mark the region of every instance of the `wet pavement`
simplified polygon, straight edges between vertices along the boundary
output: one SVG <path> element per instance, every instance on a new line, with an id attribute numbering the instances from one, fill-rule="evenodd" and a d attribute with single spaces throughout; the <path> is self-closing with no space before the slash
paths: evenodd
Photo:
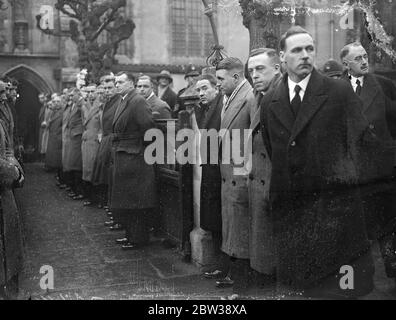
<path id="1" fill-rule="evenodd" d="M 200 270 L 192 264 L 183 262 L 182 257 L 177 250 L 164 246 L 161 238 L 152 238 L 151 244 L 143 250 L 125 252 L 115 243 L 115 239 L 123 237 L 123 232 L 112 232 L 103 225 L 107 219 L 105 211 L 95 208 L 84 208 L 81 201 L 74 201 L 68 198 L 65 191 L 58 189 L 55 185 L 54 173 L 44 172 L 42 164 L 29 164 L 26 169 L 27 177 L 24 188 L 16 192 L 24 221 L 25 239 L 25 255 L 24 270 L 20 277 L 20 299 L 58 300 L 81 299 L 220 299 L 231 294 L 231 289 L 218 289 L 214 287 L 214 281 L 202 278 Z M 381 258 L 376 247 L 373 251 L 376 263 L 375 290 L 367 299 L 396 299 L 395 283 L 386 278 Z M 40 286 L 40 280 L 44 275 L 39 273 L 42 266 L 51 266 L 54 272 L 54 290 L 45 291 Z M 271 287 L 253 291 L 256 299 L 280 299 L 272 294 Z"/>

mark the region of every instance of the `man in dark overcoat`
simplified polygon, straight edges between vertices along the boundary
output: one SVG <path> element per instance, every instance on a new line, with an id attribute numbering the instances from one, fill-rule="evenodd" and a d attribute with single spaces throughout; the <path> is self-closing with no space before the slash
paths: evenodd
<path id="1" fill-rule="evenodd" d="M 22 267 L 22 238 L 20 217 L 12 188 L 21 186 L 24 179 L 24 174 L 20 165 L 14 156 L 12 136 L 12 131 L 10 131 L 9 118 L 0 113 L 0 298 L 11 299 L 16 299 L 18 291 L 18 276 Z M 0 80 L 0 109 L 3 109 L 7 98 L 5 92 L 5 83 Z"/>
<path id="2" fill-rule="evenodd" d="M 67 118 L 66 129 L 66 135 L 68 138 L 67 150 L 65 150 L 66 155 L 65 171 L 69 172 L 72 192 L 68 195 L 75 200 L 81 200 L 84 198 L 82 184 L 82 153 L 81 149 L 83 129 L 82 116 L 81 108 L 84 101 L 79 89 L 74 89 L 73 94 L 73 101 L 70 109 L 70 113 Z"/>
<path id="3" fill-rule="evenodd" d="M 109 203 L 108 202 L 109 187 L 111 183 L 110 166 L 111 162 L 112 138 L 112 131 L 114 115 L 119 103 L 120 97 L 115 90 L 115 80 L 114 76 L 108 76 L 103 84 L 105 99 L 106 101 L 100 113 L 100 127 L 101 127 L 99 140 L 100 144 L 95 160 L 93 172 L 93 184 L 99 189 L 100 197 L 98 198 L 102 199 L 101 207 L 108 207 Z M 106 226 L 113 227 L 113 222 L 110 221 L 106 223 Z"/>
<path id="4" fill-rule="evenodd" d="M 367 295 L 373 288 L 373 265 L 359 190 L 360 172 L 364 165 L 361 161 L 362 144 L 375 143 L 367 122 L 361 112 L 361 104 L 348 84 L 342 81 L 323 76 L 314 69 L 315 57 L 315 44 L 310 34 L 301 27 L 296 26 L 289 29 L 281 38 L 281 60 L 285 62 L 287 72 L 281 82 L 263 98 L 261 114 L 262 134 L 272 162 L 272 170 L 270 192 L 277 258 L 277 277 L 280 284 L 296 290 L 305 290 L 308 296 L 346 297 Z M 341 284 L 343 272 L 340 268 L 347 265 L 354 269 L 354 288 L 345 289 Z"/>
<path id="5" fill-rule="evenodd" d="M 199 129 L 205 130 L 201 136 L 201 148 L 207 149 L 201 149 L 202 173 L 200 193 L 200 226 L 203 230 L 211 232 L 215 249 L 219 256 L 213 270 L 203 274 L 207 278 L 225 278 L 229 270 L 229 258 L 220 250 L 222 239 L 221 193 L 221 178 L 220 167 L 218 161 L 218 156 L 216 156 L 216 162 L 211 161 L 211 157 L 218 154 L 219 150 L 217 144 L 213 144 L 209 134 L 209 130 L 214 130 L 218 133 L 221 123 L 221 113 L 223 105 L 223 94 L 218 91 L 217 84 L 217 80 L 212 74 L 207 74 L 199 77 L 197 80 L 196 89 L 200 99 L 200 107 L 196 112 L 196 118 Z M 208 135 L 207 137 L 203 136 L 205 131 Z M 203 139 L 206 139 L 205 144 Z"/>
<path id="6" fill-rule="evenodd" d="M 391 278 L 396 278 L 396 254 L 387 255 L 385 248 L 393 239 L 392 233 L 396 231 L 396 188 L 394 163 L 395 159 L 395 147 L 393 142 L 396 138 L 396 89 L 392 81 L 384 77 L 370 73 L 370 69 L 367 52 L 360 43 L 352 43 L 345 46 L 341 51 L 340 57 L 347 70 L 343 77 L 351 86 L 362 101 L 362 111 L 372 129 L 380 140 L 379 149 L 375 149 L 369 154 L 367 159 L 369 171 L 364 172 L 368 176 L 369 182 L 362 191 L 367 225 L 370 238 L 379 241 L 387 275 Z"/>
<path id="7" fill-rule="evenodd" d="M 118 243 L 123 243 L 123 250 L 131 250 L 139 248 L 147 244 L 149 240 L 148 219 L 151 215 L 151 211 L 157 207 L 157 197 L 155 181 L 154 167 L 146 162 L 144 156 L 145 145 L 144 138 L 146 131 L 156 127 L 147 102 L 134 88 L 135 79 L 132 74 L 122 72 L 116 76 L 116 86 L 120 91 L 121 99 L 116 111 L 113 122 L 113 149 L 112 153 L 113 169 L 112 175 L 113 179 L 111 194 L 111 208 L 113 213 L 117 212 L 125 217 L 126 238 L 118 239 Z"/>
<path id="8" fill-rule="evenodd" d="M 139 94 L 141 94 L 146 100 L 148 104 L 153 117 L 153 119 L 171 119 L 171 109 L 169 105 L 164 101 L 159 98 L 155 95 L 154 90 L 152 79 L 148 75 L 144 75 L 139 77 L 136 88 Z"/>

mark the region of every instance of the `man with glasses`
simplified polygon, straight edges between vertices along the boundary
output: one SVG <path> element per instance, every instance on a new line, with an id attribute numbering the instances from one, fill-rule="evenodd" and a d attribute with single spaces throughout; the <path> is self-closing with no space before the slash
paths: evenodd
<path id="1" fill-rule="evenodd" d="M 384 152 L 373 152 L 367 160 L 369 170 L 367 173 L 374 178 L 372 183 L 366 186 L 363 191 L 364 208 L 368 227 L 368 234 L 373 241 L 378 239 L 385 264 L 386 273 L 389 278 L 396 278 L 396 254 L 389 255 L 389 251 L 394 253 L 395 245 L 389 246 L 394 242 L 392 234 L 396 229 L 396 180 L 394 139 L 396 139 L 396 89 L 392 81 L 384 77 L 370 73 L 368 54 L 360 43 L 355 42 L 347 45 L 341 51 L 340 57 L 347 71 L 342 79 L 349 81 L 356 94 L 360 97 L 362 104 L 362 111 L 368 122 L 370 128 L 378 138 L 379 145 L 385 145 Z M 386 251 L 386 247 L 394 248 Z"/>

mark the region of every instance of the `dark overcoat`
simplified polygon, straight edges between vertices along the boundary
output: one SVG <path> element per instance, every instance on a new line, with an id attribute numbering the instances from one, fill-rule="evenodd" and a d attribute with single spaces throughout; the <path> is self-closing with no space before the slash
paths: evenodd
<path id="1" fill-rule="evenodd" d="M 317 285 L 322 279 L 340 271 L 341 266 L 348 264 L 367 252 L 369 245 L 360 195 L 358 188 L 360 168 L 364 166 L 361 162 L 359 152 L 365 152 L 360 146 L 376 143 L 365 119 L 361 112 L 361 105 L 350 86 L 343 81 L 331 79 L 321 75 L 314 69 L 309 81 L 299 113 L 295 119 L 290 105 L 287 74 L 274 90 L 263 98 L 261 112 L 261 125 L 264 142 L 271 158 L 272 166 L 270 193 L 275 241 L 277 252 L 277 269 L 278 279 L 281 283 L 301 288 Z M 373 275 L 367 273 L 368 280 Z"/>
<path id="2" fill-rule="evenodd" d="M 66 171 L 67 163 L 67 158 L 69 154 L 70 146 L 70 130 L 68 130 L 68 124 L 70 119 L 71 111 L 72 104 L 70 102 L 66 104 L 65 104 L 63 109 L 62 126 L 62 161 L 63 171 Z"/>
<path id="3" fill-rule="evenodd" d="M 113 178 L 110 203 L 113 210 L 135 210 L 155 208 L 157 205 L 157 196 L 155 182 L 154 166 L 146 164 L 144 156 L 145 149 L 144 136 L 146 131 L 156 127 L 147 103 L 145 99 L 136 92 L 136 90 L 132 90 L 120 103 L 116 111 L 113 122 L 113 147 L 112 154 L 113 168 L 112 172 Z"/>
<path id="4" fill-rule="evenodd" d="M 112 141 L 112 134 L 113 122 L 115 113 L 120 101 L 121 97 L 117 94 L 112 97 L 104 106 L 101 118 L 101 125 L 102 137 L 97 154 L 95 161 L 93 172 L 93 185 L 109 185 L 109 180 L 110 176 L 109 169 L 111 161 Z"/>
<path id="5" fill-rule="evenodd" d="M 249 130 L 252 118 L 257 108 L 256 102 L 251 85 L 246 81 L 234 98 L 230 101 L 221 123 L 221 127 L 222 131 L 220 135 L 221 142 L 220 147 L 222 152 L 220 165 L 222 181 L 222 251 L 232 257 L 243 259 L 249 259 L 249 204 L 247 183 L 248 175 L 245 168 L 243 153 L 245 149 L 245 130 Z M 231 159 L 227 158 L 225 150 L 230 150 Z M 241 163 L 235 157 L 236 153 L 241 156 Z M 224 133 L 229 132 L 229 139 Z"/>
<path id="6" fill-rule="evenodd" d="M 0 118 L 0 193 L 1 199 L 0 206 L 0 286 L 5 284 L 21 271 L 22 263 L 22 239 L 20 215 L 19 215 L 12 188 L 23 173 L 22 169 L 12 154 L 13 152 L 10 146 L 11 137 L 7 133 L 7 126 L 4 120 Z"/>
<path id="7" fill-rule="evenodd" d="M 208 137 L 206 146 L 206 163 L 201 165 L 202 169 L 200 208 L 200 227 L 205 230 L 221 234 L 222 230 L 221 201 L 221 176 L 219 164 L 212 164 L 210 160 L 210 156 L 215 151 L 210 143 L 210 138 Z M 208 111 L 202 116 L 202 120 L 198 122 L 199 129 L 204 129 L 209 130 L 213 129 L 217 131 L 220 129 L 221 121 L 221 113 L 223 105 L 223 94 L 218 94 L 214 101 L 210 105 Z"/>
<path id="8" fill-rule="evenodd" d="M 362 111 L 368 122 L 371 129 L 379 139 L 379 145 L 368 153 L 365 160 L 367 164 L 365 172 L 367 183 L 361 190 L 368 228 L 369 236 L 373 238 L 378 238 L 389 232 L 394 230 L 396 225 L 393 221 L 396 217 L 396 185 L 394 176 L 394 166 L 395 150 L 394 141 L 396 138 L 396 102 L 391 100 L 395 94 L 392 89 L 396 90 L 391 81 L 383 77 L 372 74 L 369 74 L 364 77 L 363 85 L 360 97 L 362 104 Z M 351 83 L 346 75 L 343 79 Z"/>
<path id="9" fill-rule="evenodd" d="M 63 111 L 60 107 L 59 109 L 55 110 L 54 111 L 48 125 L 49 133 L 47 152 L 45 157 L 45 161 L 46 167 L 55 169 L 62 168 L 62 129 L 63 115 Z"/>
<path id="10" fill-rule="evenodd" d="M 164 94 L 159 98 L 164 101 L 168 104 L 172 111 L 174 110 L 177 100 L 177 94 L 169 87 L 165 90 Z"/>
<path id="11" fill-rule="evenodd" d="M 83 101 L 81 98 L 71 109 L 68 123 L 66 125 L 67 136 L 69 137 L 69 142 L 68 147 L 66 151 L 66 162 L 65 171 L 82 171 L 82 149 L 81 151 L 83 129 L 82 116 L 82 111 L 81 109 Z"/>

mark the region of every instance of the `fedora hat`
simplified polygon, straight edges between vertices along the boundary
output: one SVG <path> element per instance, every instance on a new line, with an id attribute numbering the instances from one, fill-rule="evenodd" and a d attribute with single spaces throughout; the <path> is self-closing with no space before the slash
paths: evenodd
<path id="1" fill-rule="evenodd" d="M 163 70 L 157 77 L 157 81 L 158 81 L 162 78 L 169 80 L 171 84 L 173 81 L 173 79 L 170 72 L 167 70 Z"/>

